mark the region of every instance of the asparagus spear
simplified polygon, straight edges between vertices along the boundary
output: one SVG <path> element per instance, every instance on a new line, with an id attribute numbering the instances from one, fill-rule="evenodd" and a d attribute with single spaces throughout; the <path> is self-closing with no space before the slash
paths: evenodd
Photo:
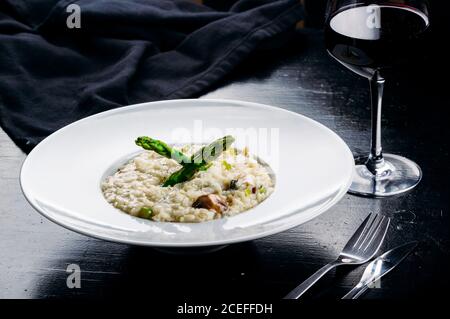
<path id="1" fill-rule="evenodd" d="M 185 165 L 186 163 L 190 163 L 191 159 L 187 156 L 181 152 L 177 150 L 172 148 L 165 143 L 159 140 L 154 139 L 146 136 L 141 136 L 136 139 L 135 144 L 147 150 L 151 150 L 167 158 L 173 159 L 182 165 Z"/>
<path id="2" fill-rule="evenodd" d="M 163 187 L 172 186 L 179 183 L 184 182 L 192 178 L 194 174 L 201 170 L 205 170 L 210 166 L 212 161 L 219 157 L 222 152 L 228 149 L 233 142 L 234 142 L 234 138 L 231 136 L 226 136 L 219 139 L 204 147 L 191 156 L 191 160 L 188 165 L 187 163 L 179 170 L 170 175 L 163 185 Z"/>

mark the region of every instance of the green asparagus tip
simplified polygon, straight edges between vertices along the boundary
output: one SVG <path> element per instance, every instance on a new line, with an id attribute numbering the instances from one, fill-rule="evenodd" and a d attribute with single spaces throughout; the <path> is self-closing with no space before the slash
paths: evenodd
<path id="1" fill-rule="evenodd" d="M 138 137 L 135 141 L 135 144 L 138 146 L 143 147 L 147 145 L 151 142 L 151 138 L 144 136 L 140 136 L 142 137 Z"/>

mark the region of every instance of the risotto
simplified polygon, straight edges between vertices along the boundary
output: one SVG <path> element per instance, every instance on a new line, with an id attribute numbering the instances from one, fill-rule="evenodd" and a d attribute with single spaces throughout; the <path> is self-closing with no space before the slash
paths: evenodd
<path id="1" fill-rule="evenodd" d="M 248 155 L 247 149 L 241 151 L 234 148 L 230 148 L 208 164 L 208 169 L 197 171 L 190 180 L 167 187 L 161 185 L 173 174 L 183 166 L 173 159 L 165 157 L 154 151 L 145 151 L 132 159 L 118 170 L 114 175 L 108 177 L 102 182 L 101 187 L 106 200 L 115 207 L 131 215 L 156 221 L 171 222 L 197 222 L 208 221 L 238 214 L 257 205 L 265 199 L 273 192 L 274 183 L 267 167 Z M 190 155 L 202 147 L 189 144 L 181 149 L 184 154 Z"/>

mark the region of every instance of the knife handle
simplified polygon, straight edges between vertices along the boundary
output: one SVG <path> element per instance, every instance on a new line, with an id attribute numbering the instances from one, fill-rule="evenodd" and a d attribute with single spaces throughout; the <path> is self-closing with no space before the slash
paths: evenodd
<path id="1" fill-rule="evenodd" d="M 359 283 L 358 285 L 357 285 L 344 296 L 343 295 L 342 299 L 356 299 L 359 297 L 368 289 L 368 285 Z"/>
<path id="2" fill-rule="evenodd" d="M 329 271 L 339 265 L 340 263 L 336 262 L 332 262 L 324 266 L 317 271 L 311 276 L 302 283 L 299 285 L 287 295 L 282 299 L 297 299 L 301 296 L 311 287 L 321 278 Z"/>

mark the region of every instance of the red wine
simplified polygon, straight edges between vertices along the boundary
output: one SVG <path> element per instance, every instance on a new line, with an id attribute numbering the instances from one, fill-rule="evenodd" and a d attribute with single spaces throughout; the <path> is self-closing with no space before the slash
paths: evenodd
<path id="1" fill-rule="evenodd" d="M 325 35 L 327 50 L 334 58 L 357 74 L 371 78 L 376 70 L 382 74 L 388 69 L 409 60 L 418 53 L 421 46 L 422 35 L 429 25 L 428 16 L 417 10 L 406 6 L 378 5 L 348 7 L 336 13 L 328 20 Z"/>

